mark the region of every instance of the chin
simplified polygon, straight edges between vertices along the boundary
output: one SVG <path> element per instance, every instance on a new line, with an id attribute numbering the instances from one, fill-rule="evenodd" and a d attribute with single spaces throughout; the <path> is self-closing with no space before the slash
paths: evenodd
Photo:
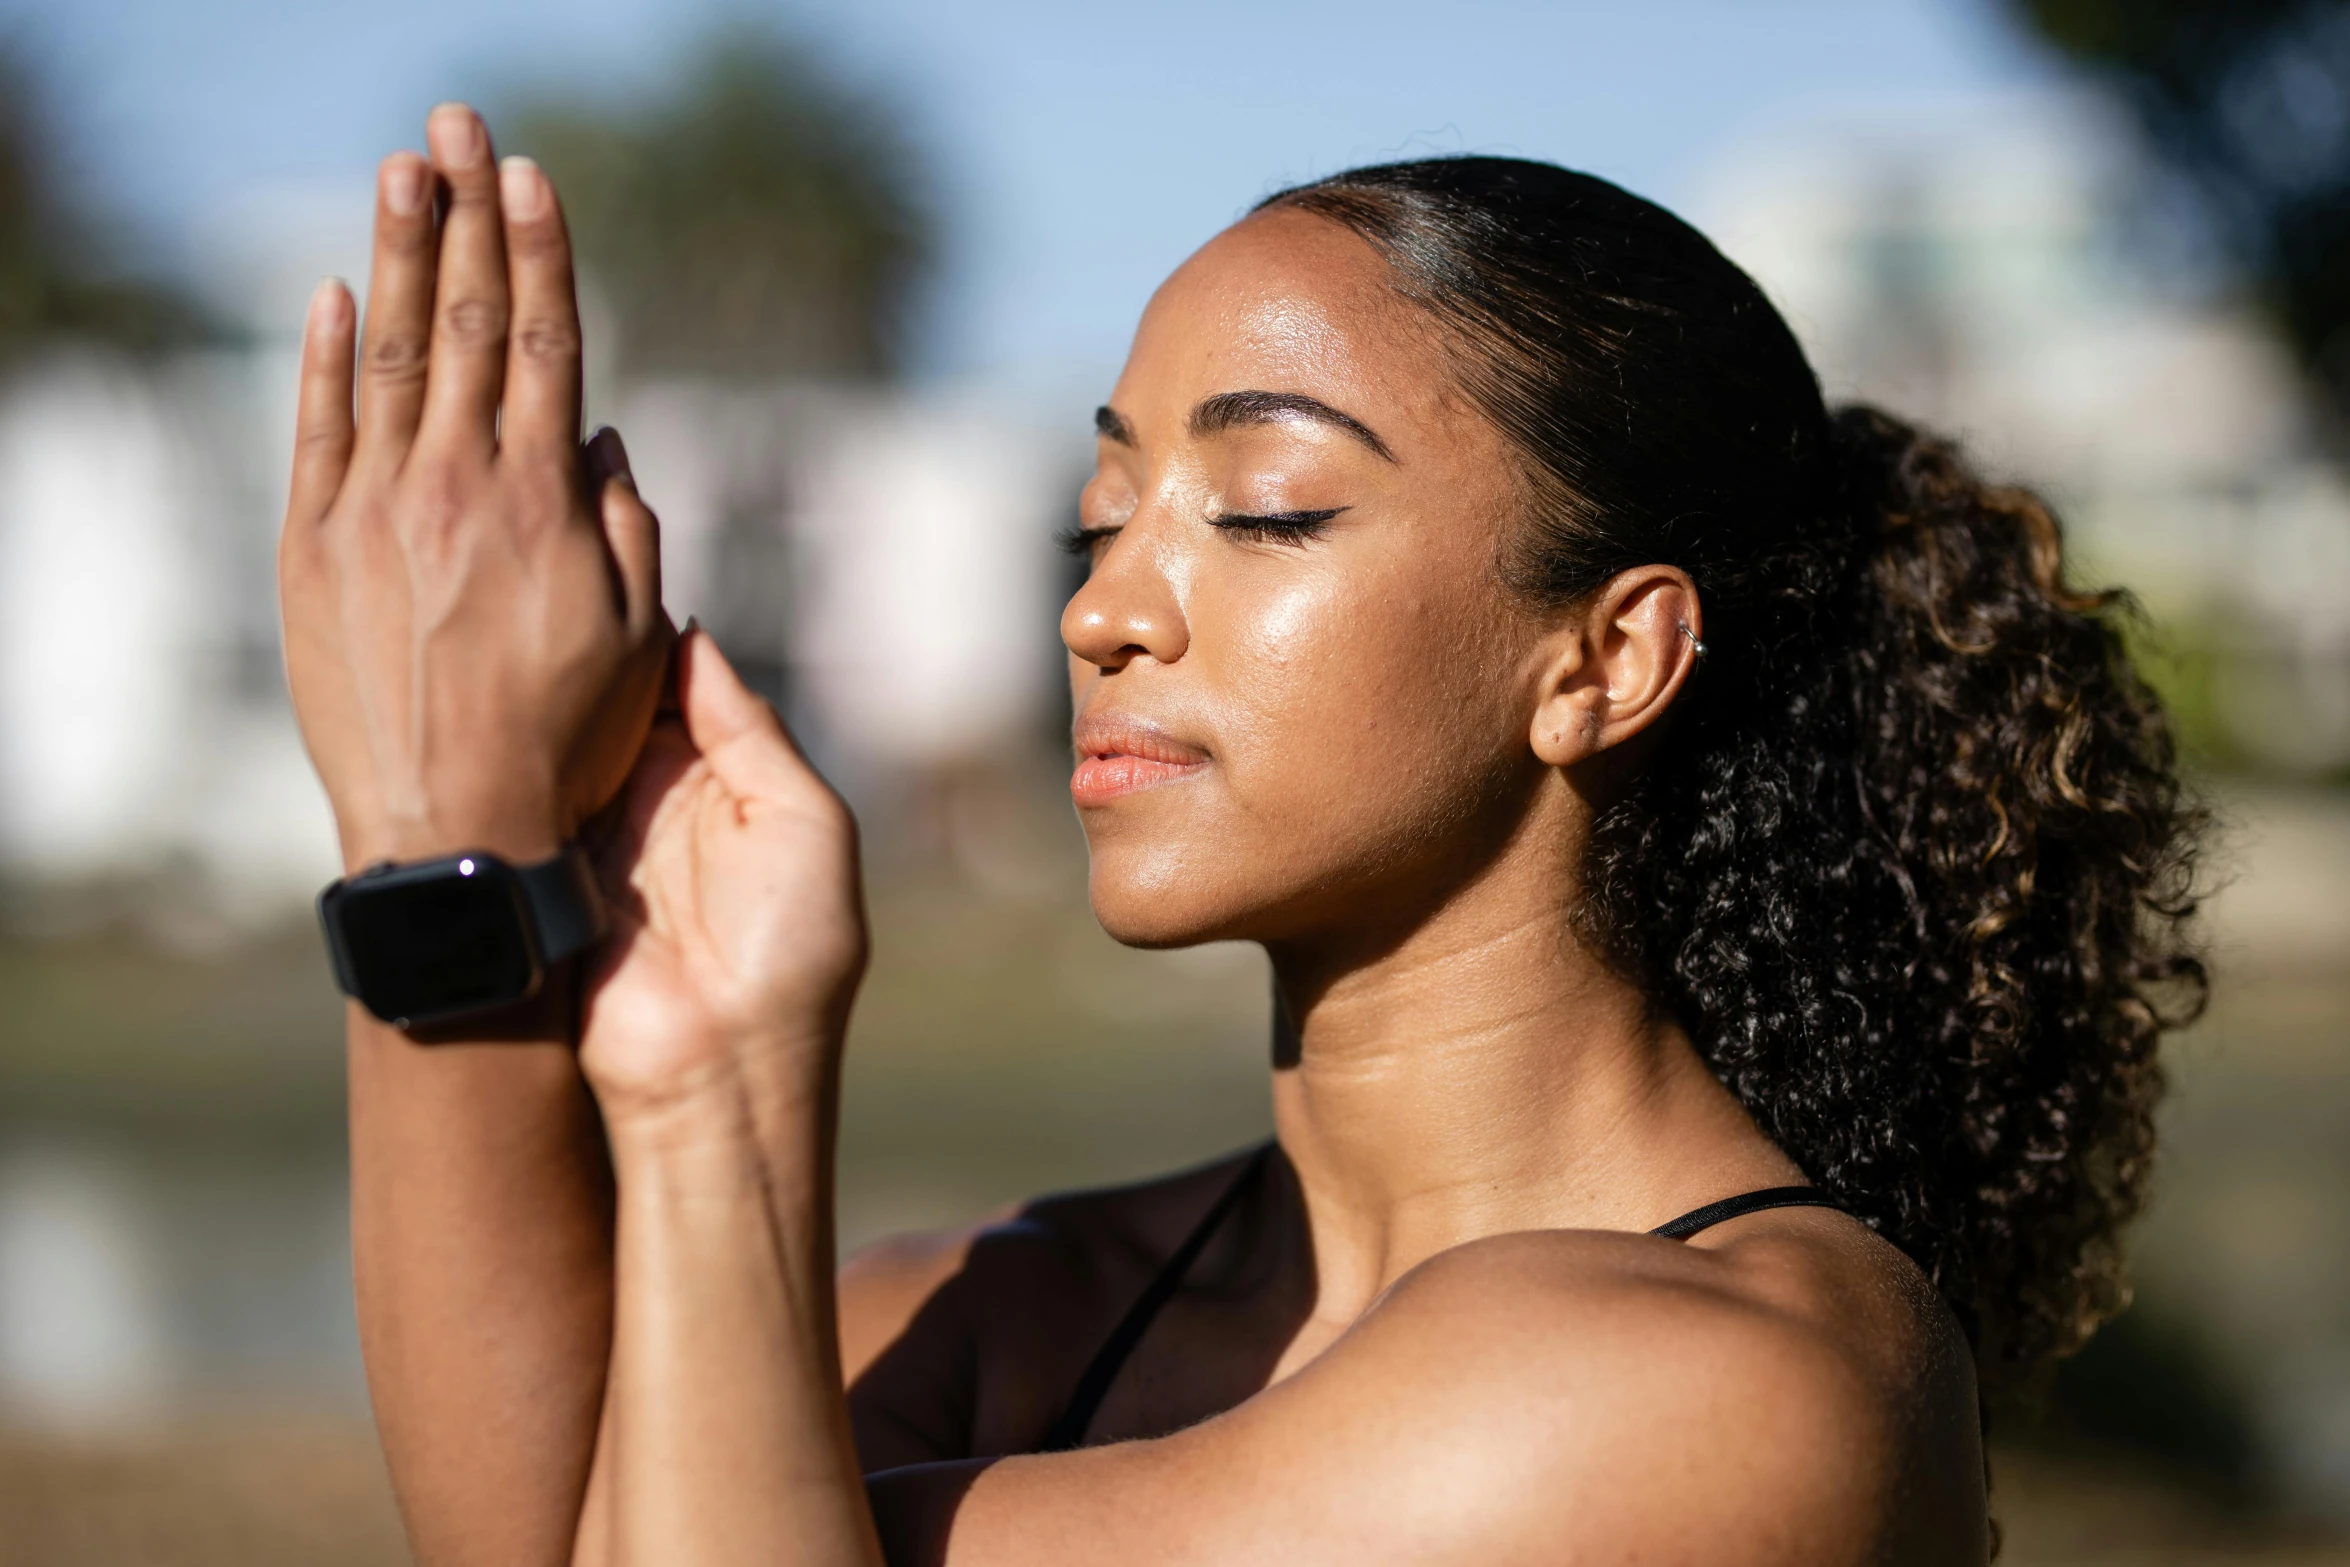
<path id="1" fill-rule="evenodd" d="M 1080 813 L 1089 849 L 1089 898 L 1097 920 L 1112 938 L 1130 947 L 1164 949 L 1223 941 L 1289 941 L 1379 915 L 1397 896 L 1413 897 L 1411 869 L 1463 863 L 1457 838 L 1419 816 L 1388 811 L 1248 810 L 1196 793 L 1196 782 L 1132 794 Z M 1310 791 L 1316 799 L 1345 798 L 1347 791 L 1335 787 Z"/>
<path id="2" fill-rule="evenodd" d="M 1164 842 L 1138 842 L 1133 835 L 1119 834 L 1113 842 L 1091 844 L 1088 885 L 1092 909 L 1107 934 L 1124 945 L 1150 949 L 1173 948 L 1218 941 L 1252 939 L 1259 911 L 1247 888 L 1233 885 L 1235 867 L 1252 863 L 1256 857 L 1230 846 L 1195 852 Z"/>

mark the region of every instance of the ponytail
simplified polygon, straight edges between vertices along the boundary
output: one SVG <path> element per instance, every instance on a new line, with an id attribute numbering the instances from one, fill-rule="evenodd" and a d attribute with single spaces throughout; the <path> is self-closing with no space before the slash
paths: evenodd
<path id="1" fill-rule="evenodd" d="M 2058 523 L 2035 496 L 1983 482 L 1953 446 L 1865 406 L 1828 412 L 1799 346 L 1754 283 L 1679 219 L 1601 180 L 1519 160 L 1462 157 L 1355 170 L 1269 199 L 1349 227 L 1387 255 L 1400 291 L 1449 329 L 1462 386 L 1523 457 L 1528 516 L 1496 568 L 1522 594 L 1571 603 L 1634 564 L 1675 563 L 1697 583 L 1709 648 L 1645 769 L 1597 819 L 1577 895 L 1582 931 L 1682 1024 L 1722 1080 L 1793 1160 L 1925 1269 L 1966 1326 L 1986 1388 L 2020 1379 L 2074 1348 L 2127 1301 L 2116 1238 L 2145 1195 L 2162 1034 L 2199 1010 L 2207 980 L 2187 936 L 2200 809 L 2183 793 L 2166 718 L 2125 657 L 2118 633 L 2128 602 L 2068 585 Z"/>
<path id="2" fill-rule="evenodd" d="M 1834 493 L 1851 512 L 1849 575 L 1814 635 L 1746 649 L 1760 667 L 1614 809 L 1594 842 L 1585 913 L 1688 1026 L 1715 1069 L 1787 1153 L 1923 1266 L 1968 1327 L 1986 1387 L 2019 1379 L 2074 1348 L 2128 1301 L 2116 1234 L 2143 1204 L 2160 1089 L 2159 1036 L 2201 1008 L 2206 976 L 2186 937 L 2199 809 L 2182 793 L 2165 716 L 2126 658 L 2116 630 L 2127 601 L 2068 587 L 2058 523 L 2030 492 L 1985 485 L 1952 446 L 1871 408 L 1835 413 L 1828 442 Z"/>

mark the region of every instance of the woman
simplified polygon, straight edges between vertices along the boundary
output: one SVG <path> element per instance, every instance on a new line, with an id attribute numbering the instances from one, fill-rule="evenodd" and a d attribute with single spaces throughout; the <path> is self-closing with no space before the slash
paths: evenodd
<path id="1" fill-rule="evenodd" d="M 2114 1239 L 2143 1189 L 2158 1035 L 2202 986 L 2180 934 L 2191 833 L 2162 716 L 2121 656 L 2108 600 L 2067 586 L 2055 523 L 2030 495 L 1984 486 L 1948 446 L 1870 410 L 1827 411 L 1797 345 L 1749 280 L 1676 218 L 1597 180 L 1517 160 L 1455 159 L 1355 171 L 1276 196 L 1190 258 L 1153 298 L 1107 407 L 1077 540 L 1092 570 L 1064 614 L 1094 909 L 1124 942 L 1260 941 L 1273 959 L 1275 1148 L 1136 1188 L 1045 1199 L 1000 1224 L 884 1245 L 833 1274 L 830 1161 L 840 1045 L 865 950 L 851 819 L 704 634 L 668 635 L 652 523 L 609 432 L 577 460 L 578 332 L 562 218 L 545 178 L 452 105 L 382 171 L 368 324 L 332 283 L 312 307 L 283 567 L 290 679 L 353 868 L 466 852 L 530 864 L 589 834 L 617 925 L 576 984 L 411 1033 L 351 1010 L 355 1230 L 361 1323 L 379 1423 L 421 1561 L 1970 1563 L 1989 1552 L 1977 1389 L 2031 1375 L 2121 1303 Z"/>

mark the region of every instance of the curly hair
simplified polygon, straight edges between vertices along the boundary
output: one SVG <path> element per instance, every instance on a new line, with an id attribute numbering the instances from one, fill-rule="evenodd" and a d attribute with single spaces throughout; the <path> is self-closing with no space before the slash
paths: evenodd
<path id="1" fill-rule="evenodd" d="M 2122 650 L 2126 598 L 2068 586 L 2058 522 L 2030 492 L 1986 484 L 1955 447 L 1870 407 L 1829 410 L 1795 337 L 1752 281 L 1685 222 L 1606 182 L 1538 162 L 1456 157 L 1359 169 L 1277 194 L 1262 203 L 1343 223 L 1386 255 L 1399 291 L 1438 319 L 1463 388 L 1521 455 L 1526 518 L 1496 563 L 1505 583 L 1539 602 L 1569 605 L 1635 564 L 1673 563 L 1697 584 L 1707 648 L 1648 765 L 1596 819 L 1577 911 L 1586 936 L 1681 1021 L 1717 1074 L 1791 1158 L 1927 1271 L 1968 1332 L 1985 1389 L 2029 1380 L 2127 1303 L 2118 1234 L 2144 1203 L 2160 1088 L 2159 1037 L 2200 1010 L 2207 984 L 2189 925 L 2202 809 L 2182 787 L 2167 719 Z"/>

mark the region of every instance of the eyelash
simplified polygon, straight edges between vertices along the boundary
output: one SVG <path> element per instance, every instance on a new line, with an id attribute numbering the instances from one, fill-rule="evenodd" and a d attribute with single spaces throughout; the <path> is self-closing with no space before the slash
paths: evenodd
<path id="1" fill-rule="evenodd" d="M 1297 543 L 1319 536 L 1327 524 L 1347 508 L 1337 508 L 1265 514 L 1226 514 L 1209 519 L 1210 526 L 1259 542 Z"/>
<path id="2" fill-rule="evenodd" d="M 1319 536 L 1329 522 L 1349 508 L 1346 507 L 1264 514 L 1223 514 L 1208 519 L 1210 526 L 1253 541 L 1295 544 Z M 1068 554 L 1084 556 L 1120 531 L 1115 528 L 1068 527 L 1056 534 L 1056 544 Z"/>

